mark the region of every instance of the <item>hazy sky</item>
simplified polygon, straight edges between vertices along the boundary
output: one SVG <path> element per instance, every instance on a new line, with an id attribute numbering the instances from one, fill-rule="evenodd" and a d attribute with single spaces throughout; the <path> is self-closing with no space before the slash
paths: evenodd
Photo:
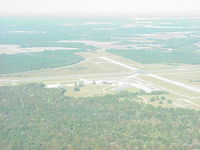
<path id="1" fill-rule="evenodd" d="M 145 15 L 183 15 L 189 15 L 196 16 L 200 15 L 200 0 L 0 0 L 0 14 L 30 14 L 28 13 L 37 14 L 69 14 L 73 13 L 80 14 L 104 14 L 102 15 L 111 14 L 117 14 L 121 13 L 122 14 Z"/>

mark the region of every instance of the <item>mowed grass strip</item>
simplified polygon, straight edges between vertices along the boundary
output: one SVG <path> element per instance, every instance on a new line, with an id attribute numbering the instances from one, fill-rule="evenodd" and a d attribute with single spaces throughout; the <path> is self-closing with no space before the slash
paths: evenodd
<path id="1" fill-rule="evenodd" d="M 190 98 L 191 97 L 196 97 L 200 96 L 200 93 L 195 92 L 185 88 L 181 87 L 178 86 L 173 84 L 169 83 L 168 82 L 153 78 L 154 77 L 146 76 L 141 76 L 140 78 L 156 85 L 158 85 L 158 86 L 163 88 L 164 89 L 168 89 L 166 90 L 173 91 L 175 93 L 182 95 L 184 97 Z"/>

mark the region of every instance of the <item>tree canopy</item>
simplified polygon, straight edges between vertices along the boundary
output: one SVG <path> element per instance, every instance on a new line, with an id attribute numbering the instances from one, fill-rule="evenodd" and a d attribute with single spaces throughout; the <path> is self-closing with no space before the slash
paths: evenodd
<path id="1" fill-rule="evenodd" d="M 82 149 L 89 150 L 102 149 L 104 150 L 109 149 L 114 150 L 119 149 L 142 150 L 198 150 L 200 147 L 200 111 L 178 108 L 169 108 L 155 107 L 151 105 L 136 102 L 132 100 L 137 93 L 108 95 L 88 98 L 76 98 L 64 96 L 65 89 L 48 89 L 42 84 L 27 84 L 29 85 L 11 86 L 0 87 L 0 149 L 15 150 L 37 150 L 41 149 L 54 150 L 64 150 L 69 149 L 78 150 Z"/>

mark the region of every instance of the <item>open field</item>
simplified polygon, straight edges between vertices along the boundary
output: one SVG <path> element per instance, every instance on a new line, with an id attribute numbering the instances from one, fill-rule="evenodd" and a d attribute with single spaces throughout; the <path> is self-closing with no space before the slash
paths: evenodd
<path id="1" fill-rule="evenodd" d="M 176 86 L 178 86 L 191 91 L 193 92 L 200 93 L 200 89 L 193 86 L 187 85 L 183 83 L 182 83 L 172 80 L 156 75 L 152 74 L 147 75 L 149 76 L 156 79 L 166 82 L 172 84 Z"/>
<path id="2" fill-rule="evenodd" d="M 99 96 L 104 95 L 110 93 L 114 93 L 108 88 L 112 88 L 107 86 L 103 85 L 105 86 L 91 85 L 85 85 L 87 86 L 80 87 L 80 91 L 74 91 L 74 87 L 67 88 L 66 96 L 82 97 L 88 97 Z"/>
<path id="3" fill-rule="evenodd" d="M 200 81 L 199 83 L 200 77 L 200 69 L 196 69 L 194 70 L 186 71 L 166 73 L 161 73 L 160 75 L 166 78 L 178 81 L 179 82 L 180 82 L 196 87 L 200 87 Z"/>

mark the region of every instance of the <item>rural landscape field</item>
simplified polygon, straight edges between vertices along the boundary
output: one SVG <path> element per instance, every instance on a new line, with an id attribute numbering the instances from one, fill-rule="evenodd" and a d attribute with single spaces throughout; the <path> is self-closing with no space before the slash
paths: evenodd
<path id="1" fill-rule="evenodd" d="M 109 17 L 86 18 L 54 17 L 0 17 L 0 146 L 1 150 L 37 150 L 42 149 L 51 150 L 86 150 L 105 149 L 114 150 L 119 149 L 142 150 L 200 150 L 200 18 L 190 17 L 169 17 L 165 18 L 159 17 L 146 18 L 132 17 L 113 18 Z"/>

